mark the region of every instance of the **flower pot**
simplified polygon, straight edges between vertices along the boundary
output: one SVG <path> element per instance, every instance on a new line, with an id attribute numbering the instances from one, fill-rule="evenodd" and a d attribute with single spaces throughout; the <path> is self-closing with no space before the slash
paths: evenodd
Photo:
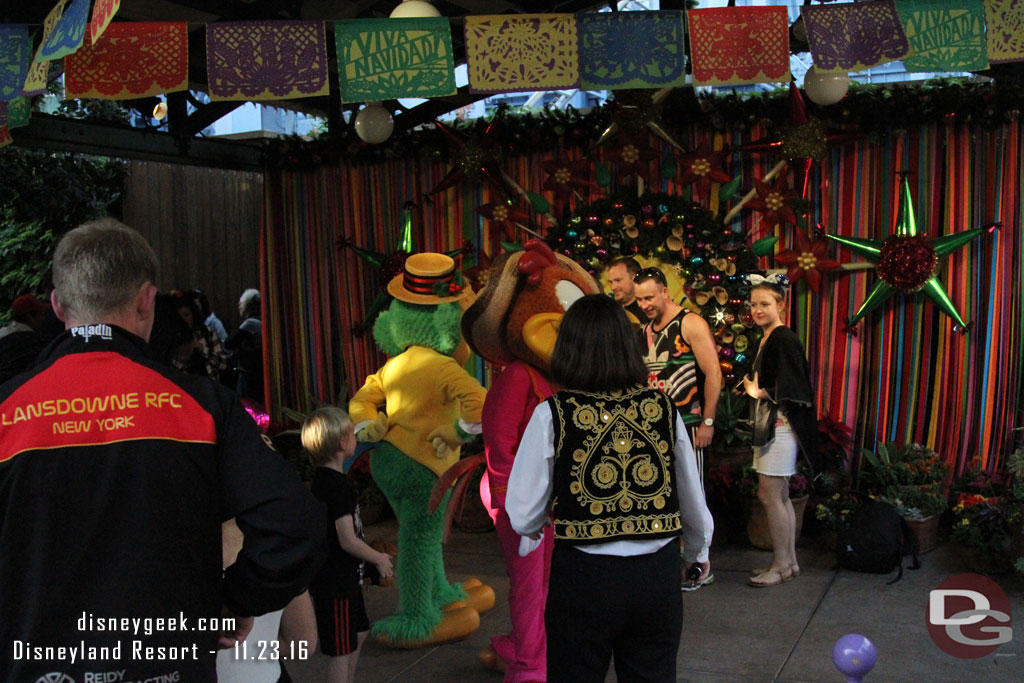
<path id="1" fill-rule="evenodd" d="M 923 554 L 933 550 L 937 543 L 937 534 L 939 519 L 939 515 L 931 515 L 922 519 L 905 519 L 912 533 L 917 540 L 918 553 Z"/>
<path id="2" fill-rule="evenodd" d="M 747 534 L 749 542 L 755 547 L 764 550 L 772 550 L 773 546 L 770 535 L 767 518 L 764 508 L 760 501 L 754 497 L 751 501 L 751 506 L 747 526 Z M 791 499 L 795 515 L 795 536 L 798 541 L 802 532 L 803 517 L 809 495 L 798 498 Z"/>

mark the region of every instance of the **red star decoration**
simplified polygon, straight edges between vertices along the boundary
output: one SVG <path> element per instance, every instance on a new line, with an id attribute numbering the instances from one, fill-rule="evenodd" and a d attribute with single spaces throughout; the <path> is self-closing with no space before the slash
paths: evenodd
<path id="1" fill-rule="evenodd" d="M 711 151 L 706 137 L 694 152 L 682 156 L 682 172 L 677 182 L 682 185 L 696 183 L 701 196 L 707 196 L 712 182 L 725 183 L 732 179 L 723 167 L 725 155 L 722 151 Z"/>
<path id="2" fill-rule="evenodd" d="M 770 185 L 758 179 L 753 179 L 758 196 L 747 202 L 745 207 L 764 213 L 759 226 L 761 230 L 770 230 L 780 223 L 785 221 L 796 226 L 796 216 L 789 203 L 799 198 L 798 194 L 786 185 L 785 174 L 779 174 Z"/>
<path id="3" fill-rule="evenodd" d="M 818 292 L 822 276 L 826 273 L 839 267 L 840 263 L 827 257 L 827 244 L 825 240 L 816 238 L 810 241 L 802 230 L 795 231 L 796 249 L 789 249 L 778 253 L 775 257 L 776 261 L 784 265 L 788 266 L 787 275 L 793 283 L 805 277 L 808 285 L 813 291 Z"/>
<path id="4" fill-rule="evenodd" d="M 780 154 L 785 154 L 788 140 L 790 136 L 811 134 L 813 128 L 822 128 L 821 123 L 809 117 L 803 95 L 795 83 L 791 81 L 789 90 L 790 104 L 790 117 L 787 125 L 781 127 L 780 132 L 740 146 L 739 150 Z M 809 192 L 808 179 L 812 165 L 818 158 L 811 156 L 789 156 L 788 160 L 793 168 L 796 186 L 800 188 L 802 197 L 806 198 Z M 865 134 L 861 132 L 833 129 L 817 131 L 813 134 L 821 133 L 820 146 L 825 149 L 849 143 L 864 138 Z"/>
<path id="5" fill-rule="evenodd" d="M 497 190 L 502 193 L 507 192 L 501 171 L 498 167 L 500 152 L 498 145 L 498 137 L 503 118 L 503 112 L 499 112 L 480 137 L 467 139 L 447 126 L 437 121 L 434 123 L 457 149 L 454 166 L 428 194 L 433 195 L 458 184 L 467 179 L 479 179 L 487 181 Z"/>

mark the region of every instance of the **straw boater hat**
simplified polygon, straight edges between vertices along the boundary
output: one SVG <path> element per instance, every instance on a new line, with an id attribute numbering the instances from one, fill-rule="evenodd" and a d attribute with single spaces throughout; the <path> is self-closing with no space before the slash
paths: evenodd
<path id="1" fill-rule="evenodd" d="M 388 291 L 394 298 L 407 303 L 426 305 L 436 305 L 441 303 L 456 302 L 470 295 L 472 291 L 471 287 L 454 283 L 455 263 L 451 257 L 440 253 L 425 252 L 410 255 L 406 259 L 402 273 L 394 277 L 387 286 Z M 438 292 L 448 293 L 442 297 Z"/>

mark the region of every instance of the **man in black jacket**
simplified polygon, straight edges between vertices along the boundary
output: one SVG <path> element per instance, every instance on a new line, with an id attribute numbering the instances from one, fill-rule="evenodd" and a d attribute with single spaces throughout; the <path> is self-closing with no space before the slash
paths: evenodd
<path id="1" fill-rule="evenodd" d="M 216 681 L 215 654 L 218 647 L 231 647 L 247 635 L 253 616 L 281 608 L 306 587 L 319 560 L 323 513 L 284 460 L 269 445 L 233 394 L 205 378 L 182 374 L 151 359 L 146 342 L 152 328 L 157 260 L 151 248 L 138 233 L 110 218 L 82 225 L 61 239 L 54 256 L 54 309 L 68 329 L 46 349 L 33 373 L 0 385 L 0 675 L 4 680 Z M 221 572 L 221 522 L 235 517 L 245 542 L 235 564 Z"/>

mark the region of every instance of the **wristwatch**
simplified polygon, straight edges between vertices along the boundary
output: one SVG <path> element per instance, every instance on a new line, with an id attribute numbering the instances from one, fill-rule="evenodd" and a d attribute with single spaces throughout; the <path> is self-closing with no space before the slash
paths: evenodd
<path id="1" fill-rule="evenodd" d="M 714 419 L 709 417 L 707 417 L 702 419 L 702 424 L 706 426 L 713 427 L 715 423 Z"/>

